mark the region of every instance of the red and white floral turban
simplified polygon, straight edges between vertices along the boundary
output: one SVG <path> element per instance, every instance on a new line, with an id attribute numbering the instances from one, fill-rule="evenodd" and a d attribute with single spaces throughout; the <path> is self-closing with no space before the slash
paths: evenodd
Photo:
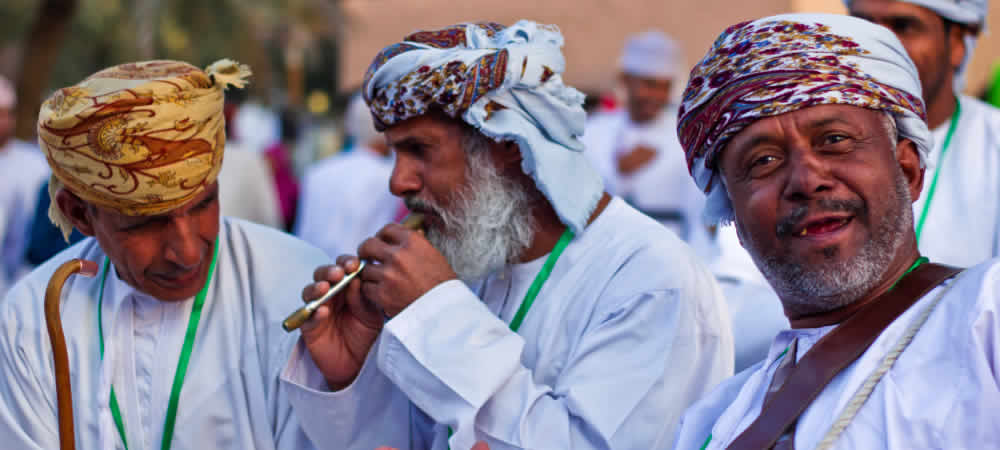
<path id="1" fill-rule="evenodd" d="M 725 188 L 718 178 L 717 159 L 729 140 L 747 126 L 758 120 L 821 104 L 844 104 L 888 112 L 894 117 L 900 134 L 916 143 L 923 162 L 931 145 L 931 136 L 925 121 L 925 112 L 917 70 L 896 36 L 886 28 L 849 16 L 822 14 L 788 14 L 732 25 L 720 35 L 706 55 L 692 70 L 679 113 L 678 134 L 687 157 L 689 170 L 696 183 L 708 196 L 705 215 L 710 221 L 731 221 L 732 209 Z"/>

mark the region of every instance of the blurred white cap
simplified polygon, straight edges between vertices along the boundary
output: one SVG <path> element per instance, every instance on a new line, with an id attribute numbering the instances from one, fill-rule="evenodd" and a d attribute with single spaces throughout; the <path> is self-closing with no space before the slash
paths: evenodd
<path id="1" fill-rule="evenodd" d="M 676 42 L 663 32 L 652 30 L 646 32 L 630 36 L 626 41 L 623 52 L 621 63 L 622 69 L 626 74 L 643 77 L 662 79 L 676 79 L 683 63 L 680 48 Z"/>

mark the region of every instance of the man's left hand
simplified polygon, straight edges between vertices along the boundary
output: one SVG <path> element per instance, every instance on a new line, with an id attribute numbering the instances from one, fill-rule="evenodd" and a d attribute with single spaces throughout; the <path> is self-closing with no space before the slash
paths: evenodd
<path id="1" fill-rule="evenodd" d="M 441 283 L 458 277 L 446 259 L 420 232 L 412 230 L 398 224 L 388 224 L 373 237 L 362 243 L 358 250 L 358 256 L 371 262 L 361 273 L 363 296 L 378 305 L 388 317 L 393 317 L 425 293 Z"/>

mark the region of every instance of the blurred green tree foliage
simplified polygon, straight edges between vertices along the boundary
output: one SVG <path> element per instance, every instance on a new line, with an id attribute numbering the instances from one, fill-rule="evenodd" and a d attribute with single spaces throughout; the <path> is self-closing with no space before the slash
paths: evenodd
<path id="1" fill-rule="evenodd" d="M 0 50 L 7 54 L 15 67 L 4 71 L 18 80 L 19 97 L 33 103 L 18 111 L 18 136 L 29 139 L 33 136 L 38 104 L 56 88 L 73 84 L 101 68 L 125 62 L 147 59 L 178 59 L 203 67 L 220 58 L 229 57 L 251 65 L 255 74 L 248 94 L 270 103 L 295 103 L 299 98 L 288 96 L 289 86 L 308 92 L 319 90 L 335 97 L 339 62 L 338 32 L 341 19 L 339 0 L 3 0 L 0 4 Z M 71 13 L 68 26 L 62 37 L 51 36 L 39 45 L 45 34 L 58 31 L 52 20 L 41 16 L 52 13 L 52 4 L 57 5 L 56 12 Z M 55 59 L 41 67 L 30 60 L 47 45 L 54 45 Z M 288 71 L 289 60 L 301 61 L 302 71 Z M 299 59 L 287 57 L 290 52 L 299 55 Z M 41 90 L 33 96 L 31 90 Z M 33 82 L 24 83 L 29 76 Z"/>

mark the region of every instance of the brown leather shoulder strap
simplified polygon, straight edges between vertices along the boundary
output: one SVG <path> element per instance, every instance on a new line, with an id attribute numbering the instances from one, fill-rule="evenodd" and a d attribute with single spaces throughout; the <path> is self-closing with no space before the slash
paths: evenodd
<path id="1" fill-rule="evenodd" d="M 807 352 L 794 368 L 782 387 L 775 392 L 756 420 L 732 442 L 728 449 L 770 449 L 787 428 L 791 426 L 834 377 L 861 356 L 881 333 L 898 317 L 927 293 L 947 279 L 959 273 L 962 269 L 926 262 L 901 279 L 896 286 L 858 311 L 821 339 Z"/>

